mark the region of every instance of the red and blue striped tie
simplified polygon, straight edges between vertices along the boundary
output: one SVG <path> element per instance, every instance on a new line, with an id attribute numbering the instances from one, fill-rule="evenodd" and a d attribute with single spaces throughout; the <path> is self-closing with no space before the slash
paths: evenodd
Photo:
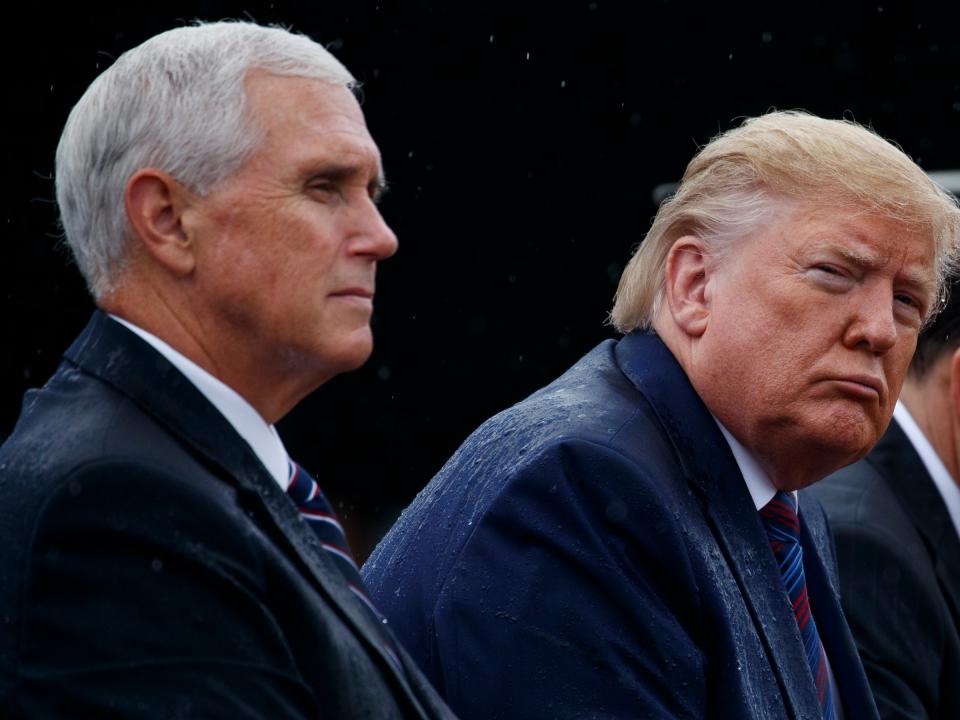
<path id="1" fill-rule="evenodd" d="M 783 581 L 797 621 L 806 655 L 814 680 L 824 720 L 835 720 L 836 717 L 825 652 L 811 611 L 807 590 L 803 565 L 803 551 L 800 541 L 800 529 L 796 501 L 792 493 L 779 491 L 771 501 L 759 511 L 772 549 L 779 566 Z"/>
<path id="2" fill-rule="evenodd" d="M 378 626 L 386 625 L 386 620 L 373 603 L 367 594 L 341 524 L 328 500 L 314 479 L 301 466 L 290 460 L 290 480 L 287 491 L 301 515 L 316 534 L 321 546 L 333 560 L 345 580 L 348 587 L 372 616 Z M 393 642 L 389 632 L 384 627 L 381 631 L 383 646 L 391 660 L 397 668 L 403 668 L 392 646 Z"/>

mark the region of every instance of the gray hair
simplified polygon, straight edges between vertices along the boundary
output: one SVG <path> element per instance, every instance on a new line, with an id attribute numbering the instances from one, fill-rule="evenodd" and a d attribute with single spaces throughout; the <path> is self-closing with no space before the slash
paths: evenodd
<path id="1" fill-rule="evenodd" d="M 930 314 L 931 318 L 945 299 L 945 279 L 956 266 L 960 252 L 960 211 L 956 199 L 941 189 L 903 151 L 866 128 L 852 121 L 822 119 L 801 111 L 781 111 L 746 120 L 741 126 L 716 137 L 690 161 L 676 194 L 662 204 L 648 233 L 622 274 L 610 320 L 621 333 L 650 327 L 663 300 L 665 267 L 670 248 L 678 238 L 691 234 L 706 242 L 715 260 L 720 259 L 734 244 L 767 224 L 787 200 L 864 211 L 902 223 L 910 229 L 929 235 L 934 243 L 938 302 Z"/>
<path id="2" fill-rule="evenodd" d="M 125 265 L 131 230 L 123 205 L 127 182 L 138 170 L 149 167 L 162 170 L 195 193 L 204 195 L 236 171 L 253 153 L 262 141 L 262 131 L 246 113 L 245 79 L 250 71 L 260 70 L 277 75 L 307 77 L 353 89 L 355 82 L 348 70 L 324 48 L 307 37 L 276 27 L 266 27 L 244 22 L 219 22 L 178 28 L 159 34 L 123 54 L 91 84 L 69 115 L 56 152 L 56 192 L 64 236 L 95 300 L 112 290 Z"/>

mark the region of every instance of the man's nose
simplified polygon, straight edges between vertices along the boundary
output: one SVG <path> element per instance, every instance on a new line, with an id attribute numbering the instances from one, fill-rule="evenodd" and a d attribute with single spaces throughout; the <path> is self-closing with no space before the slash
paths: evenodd
<path id="1" fill-rule="evenodd" d="M 383 260 L 393 255 L 398 250 L 398 239 L 382 216 L 373 200 L 368 200 L 358 216 L 353 249 L 355 253 L 369 256 L 376 260 Z"/>
<path id="2" fill-rule="evenodd" d="M 853 299 L 854 305 L 853 312 L 844 337 L 845 344 L 852 348 L 864 348 L 876 354 L 884 354 L 894 346 L 898 339 L 898 330 L 894 306 L 895 300 L 891 288 L 865 288 Z"/>

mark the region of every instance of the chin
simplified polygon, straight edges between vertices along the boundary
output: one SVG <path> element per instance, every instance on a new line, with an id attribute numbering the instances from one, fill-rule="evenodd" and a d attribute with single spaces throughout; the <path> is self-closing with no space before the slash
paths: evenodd
<path id="1" fill-rule="evenodd" d="M 329 365 L 335 374 L 340 374 L 358 369 L 364 365 L 370 357 L 372 350 L 372 345 L 365 348 L 351 348 L 342 353 L 338 353 L 335 357 L 329 359 Z"/>
<path id="2" fill-rule="evenodd" d="M 345 336 L 328 333 L 324 342 L 302 345 L 291 354 L 295 367 L 299 367 L 319 379 L 318 386 L 338 375 L 358 369 L 369 359 L 373 348 L 372 334 L 367 327 L 364 331 L 356 331 Z"/>
<path id="3" fill-rule="evenodd" d="M 862 423 L 857 426 L 829 426 L 822 428 L 816 439 L 817 449 L 810 452 L 820 453 L 824 460 L 825 469 L 823 477 L 861 459 L 870 451 L 879 439 L 872 426 L 867 427 Z"/>
<path id="4" fill-rule="evenodd" d="M 371 355 L 373 348 L 373 339 L 371 330 L 367 327 L 362 331 L 352 334 L 349 338 L 344 340 L 343 344 L 335 350 L 335 363 L 340 373 L 352 371 L 364 365 Z"/>

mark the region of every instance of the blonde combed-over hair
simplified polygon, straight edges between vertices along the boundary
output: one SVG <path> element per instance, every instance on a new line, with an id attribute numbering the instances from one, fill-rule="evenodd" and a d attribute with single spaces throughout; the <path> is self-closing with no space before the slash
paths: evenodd
<path id="1" fill-rule="evenodd" d="M 785 200 L 876 215 L 901 223 L 911 230 L 930 234 L 934 244 L 939 308 L 944 299 L 945 280 L 956 267 L 960 250 L 960 211 L 954 198 L 939 187 L 900 149 L 867 128 L 852 121 L 823 119 L 801 111 L 779 111 L 746 120 L 738 127 L 717 136 L 690 161 L 676 193 L 661 205 L 650 230 L 621 275 L 610 322 L 621 332 L 650 328 L 662 301 L 665 269 L 669 250 L 677 239 L 691 235 L 703 240 L 714 257 L 722 257 L 736 241 L 750 235 L 768 222 Z"/>

